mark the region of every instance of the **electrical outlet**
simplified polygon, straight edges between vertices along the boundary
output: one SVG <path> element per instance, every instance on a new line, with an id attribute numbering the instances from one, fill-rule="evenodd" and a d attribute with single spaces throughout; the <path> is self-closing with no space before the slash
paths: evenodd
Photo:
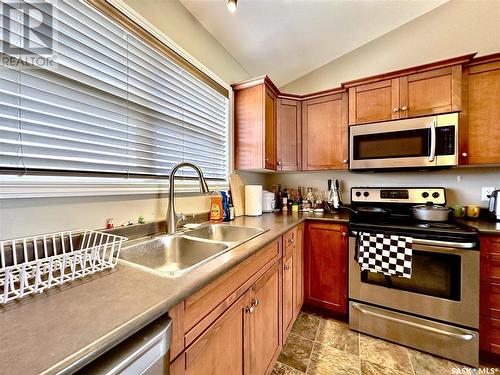
<path id="1" fill-rule="evenodd" d="M 495 189 L 495 187 L 482 187 L 482 191 L 481 198 L 482 201 L 487 201 L 489 200 L 489 196 Z"/>

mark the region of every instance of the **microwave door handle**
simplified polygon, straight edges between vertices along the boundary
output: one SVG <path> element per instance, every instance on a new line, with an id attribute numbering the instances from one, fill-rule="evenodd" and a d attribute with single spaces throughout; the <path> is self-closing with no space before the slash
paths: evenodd
<path id="1" fill-rule="evenodd" d="M 430 126 L 430 147 L 429 162 L 433 162 L 435 158 L 436 146 L 436 130 L 435 121 L 431 121 Z"/>

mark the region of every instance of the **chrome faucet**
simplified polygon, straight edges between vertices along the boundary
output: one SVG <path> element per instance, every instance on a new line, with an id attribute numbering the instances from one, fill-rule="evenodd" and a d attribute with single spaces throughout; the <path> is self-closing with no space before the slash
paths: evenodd
<path id="1" fill-rule="evenodd" d="M 170 174 L 169 179 L 169 198 L 167 212 L 166 216 L 167 234 L 171 234 L 175 233 L 177 226 L 178 222 L 185 217 L 181 214 L 177 214 L 175 211 L 175 204 L 174 200 L 175 196 L 175 186 L 174 188 L 175 174 L 178 169 L 185 167 L 190 167 L 197 172 L 200 184 L 200 193 L 205 194 L 209 193 L 208 185 L 205 179 L 202 171 L 200 167 L 195 164 L 188 162 L 183 162 L 174 166 Z"/>

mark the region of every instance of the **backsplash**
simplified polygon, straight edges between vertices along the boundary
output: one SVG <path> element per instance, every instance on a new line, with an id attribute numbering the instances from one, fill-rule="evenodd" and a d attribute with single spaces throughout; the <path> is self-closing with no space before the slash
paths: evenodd
<path id="1" fill-rule="evenodd" d="M 500 188 L 500 167 L 473 168 L 466 167 L 445 170 L 422 172 L 418 171 L 382 173 L 352 173 L 348 171 L 332 171 L 285 173 L 266 175 L 266 188 L 271 191 L 272 185 L 280 183 L 284 186 L 296 188 L 300 186 L 305 187 L 312 187 L 327 190 L 327 179 L 339 178 L 342 194 L 342 198 L 345 203 L 350 203 L 350 188 L 354 186 L 378 186 L 397 187 L 410 186 L 419 187 L 430 186 L 443 187 L 447 189 L 447 205 L 460 204 L 479 204 L 485 208 L 488 202 L 481 200 L 481 188 L 489 186 Z"/>

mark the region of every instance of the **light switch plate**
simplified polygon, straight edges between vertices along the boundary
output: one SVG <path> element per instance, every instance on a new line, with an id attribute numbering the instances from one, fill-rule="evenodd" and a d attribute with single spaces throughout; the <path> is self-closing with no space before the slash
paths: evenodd
<path id="1" fill-rule="evenodd" d="M 495 189 L 495 187 L 482 187 L 482 191 L 481 198 L 482 201 L 488 201 L 489 199 L 489 197 L 488 197 Z"/>

